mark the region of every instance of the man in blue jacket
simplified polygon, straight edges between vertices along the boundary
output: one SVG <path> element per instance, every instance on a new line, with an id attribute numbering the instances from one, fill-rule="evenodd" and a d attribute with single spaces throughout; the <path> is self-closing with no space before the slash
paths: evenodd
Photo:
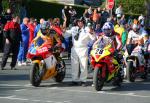
<path id="1" fill-rule="evenodd" d="M 29 29 L 27 25 L 28 25 L 29 19 L 25 17 L 23 20 L 23 22 L 20 26 L 22 34 L 22 42 L 20 43 L 20 47 L 18 57 L 18 66 L 25 65 L 26 65 L 26 57 L 28 49 L 29 41 Z"/>

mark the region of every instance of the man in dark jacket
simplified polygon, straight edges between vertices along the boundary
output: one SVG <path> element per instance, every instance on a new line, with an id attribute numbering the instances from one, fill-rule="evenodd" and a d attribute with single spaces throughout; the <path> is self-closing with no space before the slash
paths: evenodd
<path id="1" fill-rule="evenodd" d="M 16 61 L 17 61 L 17 57 L 19 49 L 19 45 L 22 40 L 21 33 L 21 31 L 19 23 L 18 23 L 20 19 L 18 16 L 14 16 L 16 17 L 13 17 L 12 21 L 6 23 L 5 27 L 4 28 L 4 35 L 6 39 L 5 43 L 4 52 L 2 59 L 1 68 L 3 70 L 6 64 L 8 57 L 10 53 L 11 51 L 12 53 L 12 61 L 10 65 L 11 67 L 11 69 L 15 69 Z"/>

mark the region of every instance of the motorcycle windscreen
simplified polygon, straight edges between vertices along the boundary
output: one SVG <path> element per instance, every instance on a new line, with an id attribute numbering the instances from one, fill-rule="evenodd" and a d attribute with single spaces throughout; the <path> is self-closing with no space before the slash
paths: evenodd
<path id="1" fill-rule="evenodd" d="M 37 50 L 35 46 L 33 45 L 35 44 L 31 44 L 30 49 L 29 47 L 28 53 L 32 54 L 36 54 L 36 50 Z"/>

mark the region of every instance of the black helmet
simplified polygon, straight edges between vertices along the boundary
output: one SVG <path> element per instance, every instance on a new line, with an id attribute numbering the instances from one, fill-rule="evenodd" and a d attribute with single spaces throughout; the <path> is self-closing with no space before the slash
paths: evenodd
<path id="1" fill-rule="evenodd" d="M 50 23 L 48 21 L 44 21 L 40 26 L 40 29 L 49 29 L 50 27 Z"/>
<path id="2" fill-rule="evenodd" d="M 44 36 L 45 35 L 49 32 L 46 30 L 50 28 L 50 26 L 49 22 L 45 21 L 40 25 L 40 28 L 41 32 Z"/>

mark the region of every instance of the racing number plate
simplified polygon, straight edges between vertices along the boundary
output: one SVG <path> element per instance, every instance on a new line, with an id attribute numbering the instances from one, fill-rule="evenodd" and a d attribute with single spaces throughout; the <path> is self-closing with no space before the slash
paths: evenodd
<path id="1" fill-rule="evenodd" d="M 98 47 L 95 51 L 95 54 L 101 55 L 103 53 L 103 49 L 99 48 Z"/>

